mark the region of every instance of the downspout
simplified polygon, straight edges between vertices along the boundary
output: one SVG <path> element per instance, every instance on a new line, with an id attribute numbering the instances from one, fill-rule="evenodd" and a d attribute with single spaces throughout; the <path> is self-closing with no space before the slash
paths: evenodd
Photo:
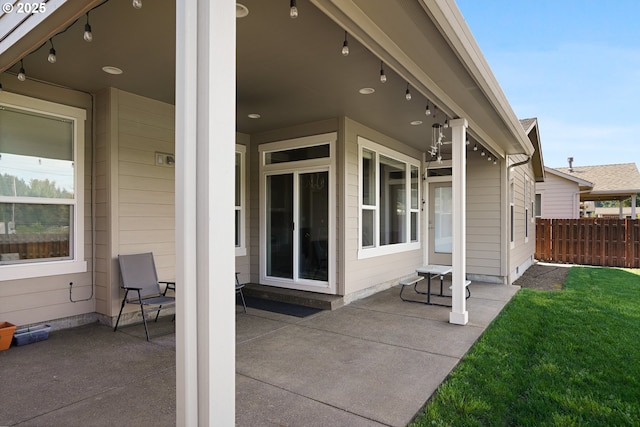
<path id="1" fill-rule="evenodd" d="M 531 155 L 528 155 L 526 160 L 524 160 L 520 162 L 518 162 L 509 166 L 509 169 L 517 167 L 528 163 L 531 161 L 532 157 Z"/>
<path id="2" fill-rule="evenodd" d="M 515 163 L 511 165 L 507 166 L 507 218 L 510 218 L 511 213 L 510 213 L 508 208 L 511 195 L 509 194 L 510 190 L 510 179 L 511 171 L 516 167 L 527 164 L 531 161 L 533 155 L 528 155 L 524 153 L 518 153 L 527 156 L 525 160 Z M 507 284 L 511 283 L 510 279 L 511 277 L 511 260 L 512 252 L 510 249 L 510 239 L 507 239 L 507 248 L 506 252 L 507 256 L 506 263 L 506 270 Z M 508 225 L 507 230 L 508 236 L 511 231 Z"/>

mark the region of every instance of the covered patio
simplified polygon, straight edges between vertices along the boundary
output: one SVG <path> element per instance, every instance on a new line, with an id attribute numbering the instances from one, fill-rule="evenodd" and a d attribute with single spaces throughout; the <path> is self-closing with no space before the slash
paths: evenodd
<path id="1" fill-rule="evenodd" d="M 475 314 L 466 327 L 449 324 L 447 308 L 402 302 L 396 287 L 338 309 L 300 318 L 249 308 L 246 315 L 240 306 L 236 306 L 236 426 L 265 425 L 346 426 L 405 425 L 409 422 L 519 288 L 474 282 L 471 286 L 473 297 L 467 303 Z M 3 406 L 0 425 L 175 425 L 176 413 L 176 340 L 170 315 L 151 325 L 152 343 L 146 343 L 142 325 L 131 325 L 114 332 L 109 327 L 96 323 L 72 329 L 54 331 L 46 341 L 10 349 L 0 353 L 0 376 L 3 380 L 0 396 Z"/>
<path id="2" fill-rule="evenodd" d="M 485 299 L 492 311 L 485 324 L 482 291 L 467 302 L 464 297 L 465 279 L 506 284 L 532 260 L 533 245 L 524 238 L 514 242 L 516 228 L 526 234 L 525 196 L 516 210 L 507 195 L 530 194 L 532 146 L 452 0 L 425 0 L 384 2 L 315 0 L 297 2 L 300 15 L 292 20 L 287 2 L 277 7 L 260 0 L 244 0 L 245 16 L 231 2 L 202 0 L 146 2 L 142 10 L 128 2 L 92 0 L 82 4 L 61 0 L 55 12 L 23 22 L 5 14 L 20 40 L 7 40 L 0 48 L 3 90 L 0 100 L 23 112 L 33 103 L 45 105 L 37 110 L 56 117 L 69 104 L 87 117 L 73 120 L 80 133 L 69 161 L 75 160 L 77 189 L 73 260 L 77 270 L 43 271 L 36 275 L 23 259 L 9 260 L 3 270 L 18 272 L 4 278 L 0 311 L 19 326 L 44 321 L 85 323 L 97 317 L 105 324 L 113 323 L 121 297 L 117 258 L 120 254 L 154 251 L 162 278 L 178 282 L 175 341 L 166 348 L 175 356 L 174 378 L 166 379 L 175 389 L 174 421 L 180 425 L 245 423 L 246 402 L 263 404 L 252 413 L 268 416 L 270 398 L 281 391 L 310 411 L 291 406 L 292 416 L 333 411 L 393 425 L 409 420 L 508 299 L 492 300 L 513 287 L 490 286 Z M 264 333 L 242 342 L 244 317 L 234 324 L 232 280 L 238 270 L 243 283 L 279 284 L 288 288 L 343 296 L 353 306 L 294 322 L 255 316 Z M 452 265 L 452 310 L 401 303 L 392 286 L 426 263 Z M 104 422 L 127 416 L 116 406 L 104 405 L 104 396 L 116 390 L 116 366 L 104 372 L 106 386 L 101 389 L 99 374 L 87 388 L 78 383 L 51 395 L 62 403 L 42 413 L 54 417 L 98 396 L 103 401 L 90 416 L 95 423 L 99 411 L 110 411 Z M 63 366 L 77 353 L 90 360 L 86 380 L 111 361 L 133 356 L 122 350 L 125 341 L 76 353 L 72 342 L 60 348 Z M 452 228 L 441 249 L 430 243 L 440 231 L 430 225 L 430 197 L 441 190 L 448 207 L 439 213 Z M 363 308 L 358 300 L 378 291 L 391 296 L 390 310 Z M 290 190 L 282 207 L 264 198 L 268 188 L 277 192 L 280 178 Z M 311 204 L 319 207 L 309 232 L 305 234 L 304 211 Z M 425 381 L 415 381 L 415 364 L 443 367 L 441 372 L 425 370 Z M 372 316 L 370 329 L 359 319 L 334 326 L 360 310 Z M 66 403 L 67 390 L 102 390 Z M 396 387 L 359 381 L 368 378 L 402 382 Z M 276 225 L 285 225 L 288 243 L 271 238 L 281 233 Z M 267 387 L 271 394 L 244 396 L 253 388 Z M 89 25 L 94 29 L 91 44 L 80 36 Z M 34 204 L 14 196 L 4 196 L 7 203 Z M 465 342 L 450 354 L 443 349 L 455 342 Z M 314 200 L 297 189 L 314 187 Z M 58 60 L 46 60 L 55 43 Z M 395 393 L 373 398 L 372 389 Z M 280 223 L 270 220 L 281 210 L 286 213 Z M 273 417 L 287 415 L 276 403 Z M 306 368 L 292 377 L 291 365 Z M 290 160 L 266 160 L 274 153 Z M 156 383 L 151 371 L 140 378 Z M 467 324 L 469 331 L 446 323 Z M 135 373 L 139 363 L 126 363 Z M 366 412 L 377 407 L 383 415 Z M 406 395 L 406 387 L 419 387 Z"/>

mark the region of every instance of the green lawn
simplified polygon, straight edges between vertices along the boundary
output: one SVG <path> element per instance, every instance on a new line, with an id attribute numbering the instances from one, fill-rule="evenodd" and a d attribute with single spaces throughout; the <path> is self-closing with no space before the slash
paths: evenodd
<path id="1" fill-rule="evenodd" d="M 505 308 L 439 389 L 411 426 L 640 426 L 640 270 L 571 267 L 563 291 L 550 292 L 522 289 Z"/>

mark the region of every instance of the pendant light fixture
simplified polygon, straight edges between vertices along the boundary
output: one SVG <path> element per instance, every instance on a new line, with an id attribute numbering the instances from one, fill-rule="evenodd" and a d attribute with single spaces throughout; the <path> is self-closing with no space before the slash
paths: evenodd
<path id="1" fill-rule="evenodd" d="M 56 52 L 51 38 L 49 41 L 50 41 L 51 47 L 49 51 L 49 54 L 47 59 L 48 61 L 49 62 L 53 64 L 54 63 L 57 61 Z"/>
<path id="2" fill-rule="evenodd" d="M 381 83 L 385 83 L 387 81 L 387 77 L 384 71 L 383 62 L 384 61 L 381 61 L 380 70 L 380 81 Z"/>
<path id="3" fill-rule="evenodd" d="M 345 31 L 345 36 L 342 49 L 341 52 L 343 56 L 348 56 L 349 54 L 349 49 L 347 37 L 347 31 Z"/>
<path id="4" fill-rule="evenodd" d="M 429 107 L 429 104 L 428 103 L 426 104 L 425 115 L 427 115 L 427 116 L 431 114 L 431 111 Z"/>
<path id="5" fill-rule="evenodd" d="M 291 0 L 290 3 L 290 18 L 294 19 L 298 17 L 298 11 L 296 3 L 296 0 Z"/>
<path id="6" fill-rule="evenodd" d="M 17 76 L 18 80 L 22 81 L 23 83 L 26 79 L 26 75 L 25 70 L 23 65 L 23 61 L 21 58 L 20 62 L 21 66 L 20 67 L 19 72 Z"/>
<path id="7" fill-rule="evenodd" d="M 409 101 L 412 99 L 411 91 L 410 93 L 409 83 L 407 83 L 407 86 L 405 94 L 405 98 L 408 102 Z"/>
<path id="8" fill-rule="evenodd" d="M 93 38 L 90 24 L 89 23 L 89 12 L 87 12 L 86 15 L 86 22 L 84 30 L 84 34 L 83 37 L 86 42 L 92 42 Z"/>

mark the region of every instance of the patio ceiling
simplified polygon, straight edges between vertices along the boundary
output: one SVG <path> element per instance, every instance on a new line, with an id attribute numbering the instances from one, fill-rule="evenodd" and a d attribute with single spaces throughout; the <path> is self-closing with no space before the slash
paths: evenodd
<path id="1" fill-rule="evenodd" d="M 335 13 L 332 20 L 325 14 L 327 1 L 315 0 L 325 12 L 306 0 L 298 0 L 299 18 L 290 19 L 288 1 L 243 0 L 250 13 L 237 21 L 237 131 L 250 134 L 344 115 L 426 152 L 431 142 L 432 124 L 437 121 L 443 124 L 445 117 L 441 110 L 434 119 L 433 101 L 440 102 L 420 78 L 396 63 L 385 64 L 387 83 L 380 83 L 380 57 L 384 57 L 385 49 L 378 49 L 378 57 L 357 40 L 372 46 L 361 26 L 348 35 L 350 53 L 345 58 L 340 51 L 346 34 L 334 20 L 346 25 Z M 110 86 L 168 103 L 175 103 L 175 2 L 171 0 L 146 1 L 142 10 L 133 9 L 130 1 L 110 0 L 89 13 L 94 39 L 90 44 L 82 39 L 86 18 L 82 11 L 79 19 L 65 31 L 52 39 L 59 59 L 55 64 L 48 63 L 49 41 L 23 59 L 27 77 L 92 93 Z M 494 134 L 478 133 L 471 122 L 470 134 L 479 140 L 498 153 L 523 153 L 522 145 L 504 123 L 487 98 L 427 15 L 420 1 L 403 3 L 395 16 L 389 16 L 389 27 L 380 30 L 396 38 L 405 33 L 416 38 L 415 50 L 424 51 L 425 61 L 431 61 L 428 77 L 437 79 L 436 93 L 448 90 L 458 101 L 465 97 L 467 104 L 441 105 L 451 116 L 458 115 L 456 109 L 480 120 Z M 388 3 L 381 7 L 372 6 L 372 2 L 360 2 L 360 7 L 372 16 L 385 14 Z M 101 70 L 106 65 L 122 68 L 122 75 L 109 75 Z M 376 92 L 367 96 L 359 93 L 361 88 L 373 88 Z M 411 102 L 404 98 L 410 80 Z M 15 75 L 20 65 L 14 63 L 8 70 Z M 427 102 L 431 105 L 432 115 L 424 115 Z M 35 35 L 27 35 L 27 42 L 36 43 Z M 260 119 L 249 119 L 248 114 L 260 114 Z M 407 19 L 416 12 L 420 14 L 403 23 L 399 18 Z M 409 22 L 414 24 L 404 32 L 403 25 Z M 0 80 L 15 78 L 4 73 Z M 421 125 L 410 125 L 414 121 L 423 121 Z M 440 52 L 438 58 L 427 52 Z M 7 59 L 0 55 L 0 65 Z"/>

